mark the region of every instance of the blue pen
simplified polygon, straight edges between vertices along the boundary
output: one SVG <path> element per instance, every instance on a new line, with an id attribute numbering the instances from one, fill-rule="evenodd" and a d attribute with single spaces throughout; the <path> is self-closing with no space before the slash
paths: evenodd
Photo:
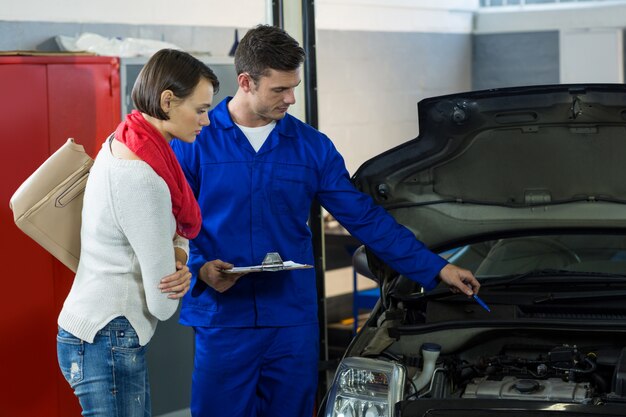
<path id="1" fill-rule="evenodd" d="M 490 312 L 491 312 L 490 308 L 487 305 L 483 300 L 476 295 L 473 295 L 473 297 L 478 304 L 487 311 Z"/>

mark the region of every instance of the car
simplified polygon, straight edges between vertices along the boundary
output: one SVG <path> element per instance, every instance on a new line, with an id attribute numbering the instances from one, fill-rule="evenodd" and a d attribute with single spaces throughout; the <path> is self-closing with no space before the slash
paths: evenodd
<path id="1" fill-rule="evenodd" d="M 328 417 L 427 417 L 626 416 L 626 86 L 621 84 L 571 84 L 515 87 L 453 94 L 425 99 L 418 103 L 419 136 L 364 163 L 351 178 L 356 187 L 369 195 L 420 240 L 454 264 L 473 271 L 481 284 L 479 297 L 483 304 L 440 283 L 434 290 L 424 291 L 417 283 L 392 270 L 365 246 L 354 252 L 355 270 L 379 282 L 380 299 L 341 359 L 318 415 Z"/>

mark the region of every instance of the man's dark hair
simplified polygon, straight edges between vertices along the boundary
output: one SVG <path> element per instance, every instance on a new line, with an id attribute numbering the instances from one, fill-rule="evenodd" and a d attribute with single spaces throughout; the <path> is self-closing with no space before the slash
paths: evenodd
<path id="1" fill-rule="evenodd" d="M 255 82 L 262 76 L 266 75 L 269 69 L 280 71 L 292 71 L 298 69 L 305 59 L 305 52 L 295 39 L 282 29 L 274 26 L 266 25 L 259 25 L 247 32 L 240 42 L 236 50 L 234 61 L 237 74 L 248 73 Z"/>
<path id="2" fill-rule="evenodd" d="M 134 85 L 131 96 L 136 109 L 160 120 L 168 120 L 169 116 L 161 109 L 161 93 L 166 90 L 171 90 L 178 99 L 184 99 L 191 95 L 202 78 L 208 80 L 213 85 L 214 95 L 219 89 L 219 82 L 216 75 L 207 65 L 185 52 L 173 49 L 162 49 L 154 54 L 143 67 Z"/>

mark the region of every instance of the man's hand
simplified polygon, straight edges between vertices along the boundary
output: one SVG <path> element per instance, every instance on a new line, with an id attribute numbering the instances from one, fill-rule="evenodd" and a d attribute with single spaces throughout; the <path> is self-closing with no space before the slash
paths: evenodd
<path id="1" fill-rule="evenodd" d="M 440 271 L 439 276 L 443 282 L 447 284 L 453 292 L 461 292 L 465 294 L 469 297 L 479 292 L 480 284 L 469 270 L 463 269 L 451 264 L 448 264 Z"/>
<path id="2" fill-rule="evenodd" d="M 231 288 L 243 274 L 224 273 L 223 270 L 234 268 L 232 264 L 217 259 L 206 263 L 199 269 L 199 278 L 209 286 L 219 292 L 222 293 Z"/>
<path id="3" fill-rule="evenodd" d="M 186 294 L 190 287 L 191 274 L 188 267 L 180 261 L 176 261 L 176 272 L 162 279 L 158 287 L 162 293 L 170 293 L 167 298 L 174 299 L 182 298 Z"/>

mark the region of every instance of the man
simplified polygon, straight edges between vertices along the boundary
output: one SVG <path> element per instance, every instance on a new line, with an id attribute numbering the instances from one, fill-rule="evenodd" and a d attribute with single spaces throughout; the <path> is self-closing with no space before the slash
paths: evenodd
<path id="1" fill-rule="evenodd" d="M 242 276 L 222 272 L 233 266 L 259 265 L 268 252 L 278 252 L 284 260 L 313 264 L 311 233 L 307 223 L 311 202 L 315 198 L 352 234 L 397 271 L 418 282 L 426 289 L 432 289 L 439 279 L 470 296 L 480 286 L 471 272 L 451 265 L 425 248 L 410 231 L 399 224 L 370 198 L 353 187 L 341 156 L 326 136 L 287 113 L 289 106 L 295 103 L 294 89 L 301 83 L 300 67 L 305 57 L 304 50 L 284 30 L 271 26 L 257 26 L 242 38 L 235 55 L 238 89 L 234 97 L 225 99 L 210 114 L 210 126 L 204 128 L 193 146 L 177 141 L 172 145 L 201 207 L 204 221 L 200 234 L 191 244 L 189 265 L 193 275 L 192 289 L 184 299 L 180 322 L 195 327 L 195 349 L 191 410 L 194 417 L 235 416 L 307 417 L 312 415 L 317 381 L 318 338 L 316 283 L 314 269 L 253 273 Z"/>

